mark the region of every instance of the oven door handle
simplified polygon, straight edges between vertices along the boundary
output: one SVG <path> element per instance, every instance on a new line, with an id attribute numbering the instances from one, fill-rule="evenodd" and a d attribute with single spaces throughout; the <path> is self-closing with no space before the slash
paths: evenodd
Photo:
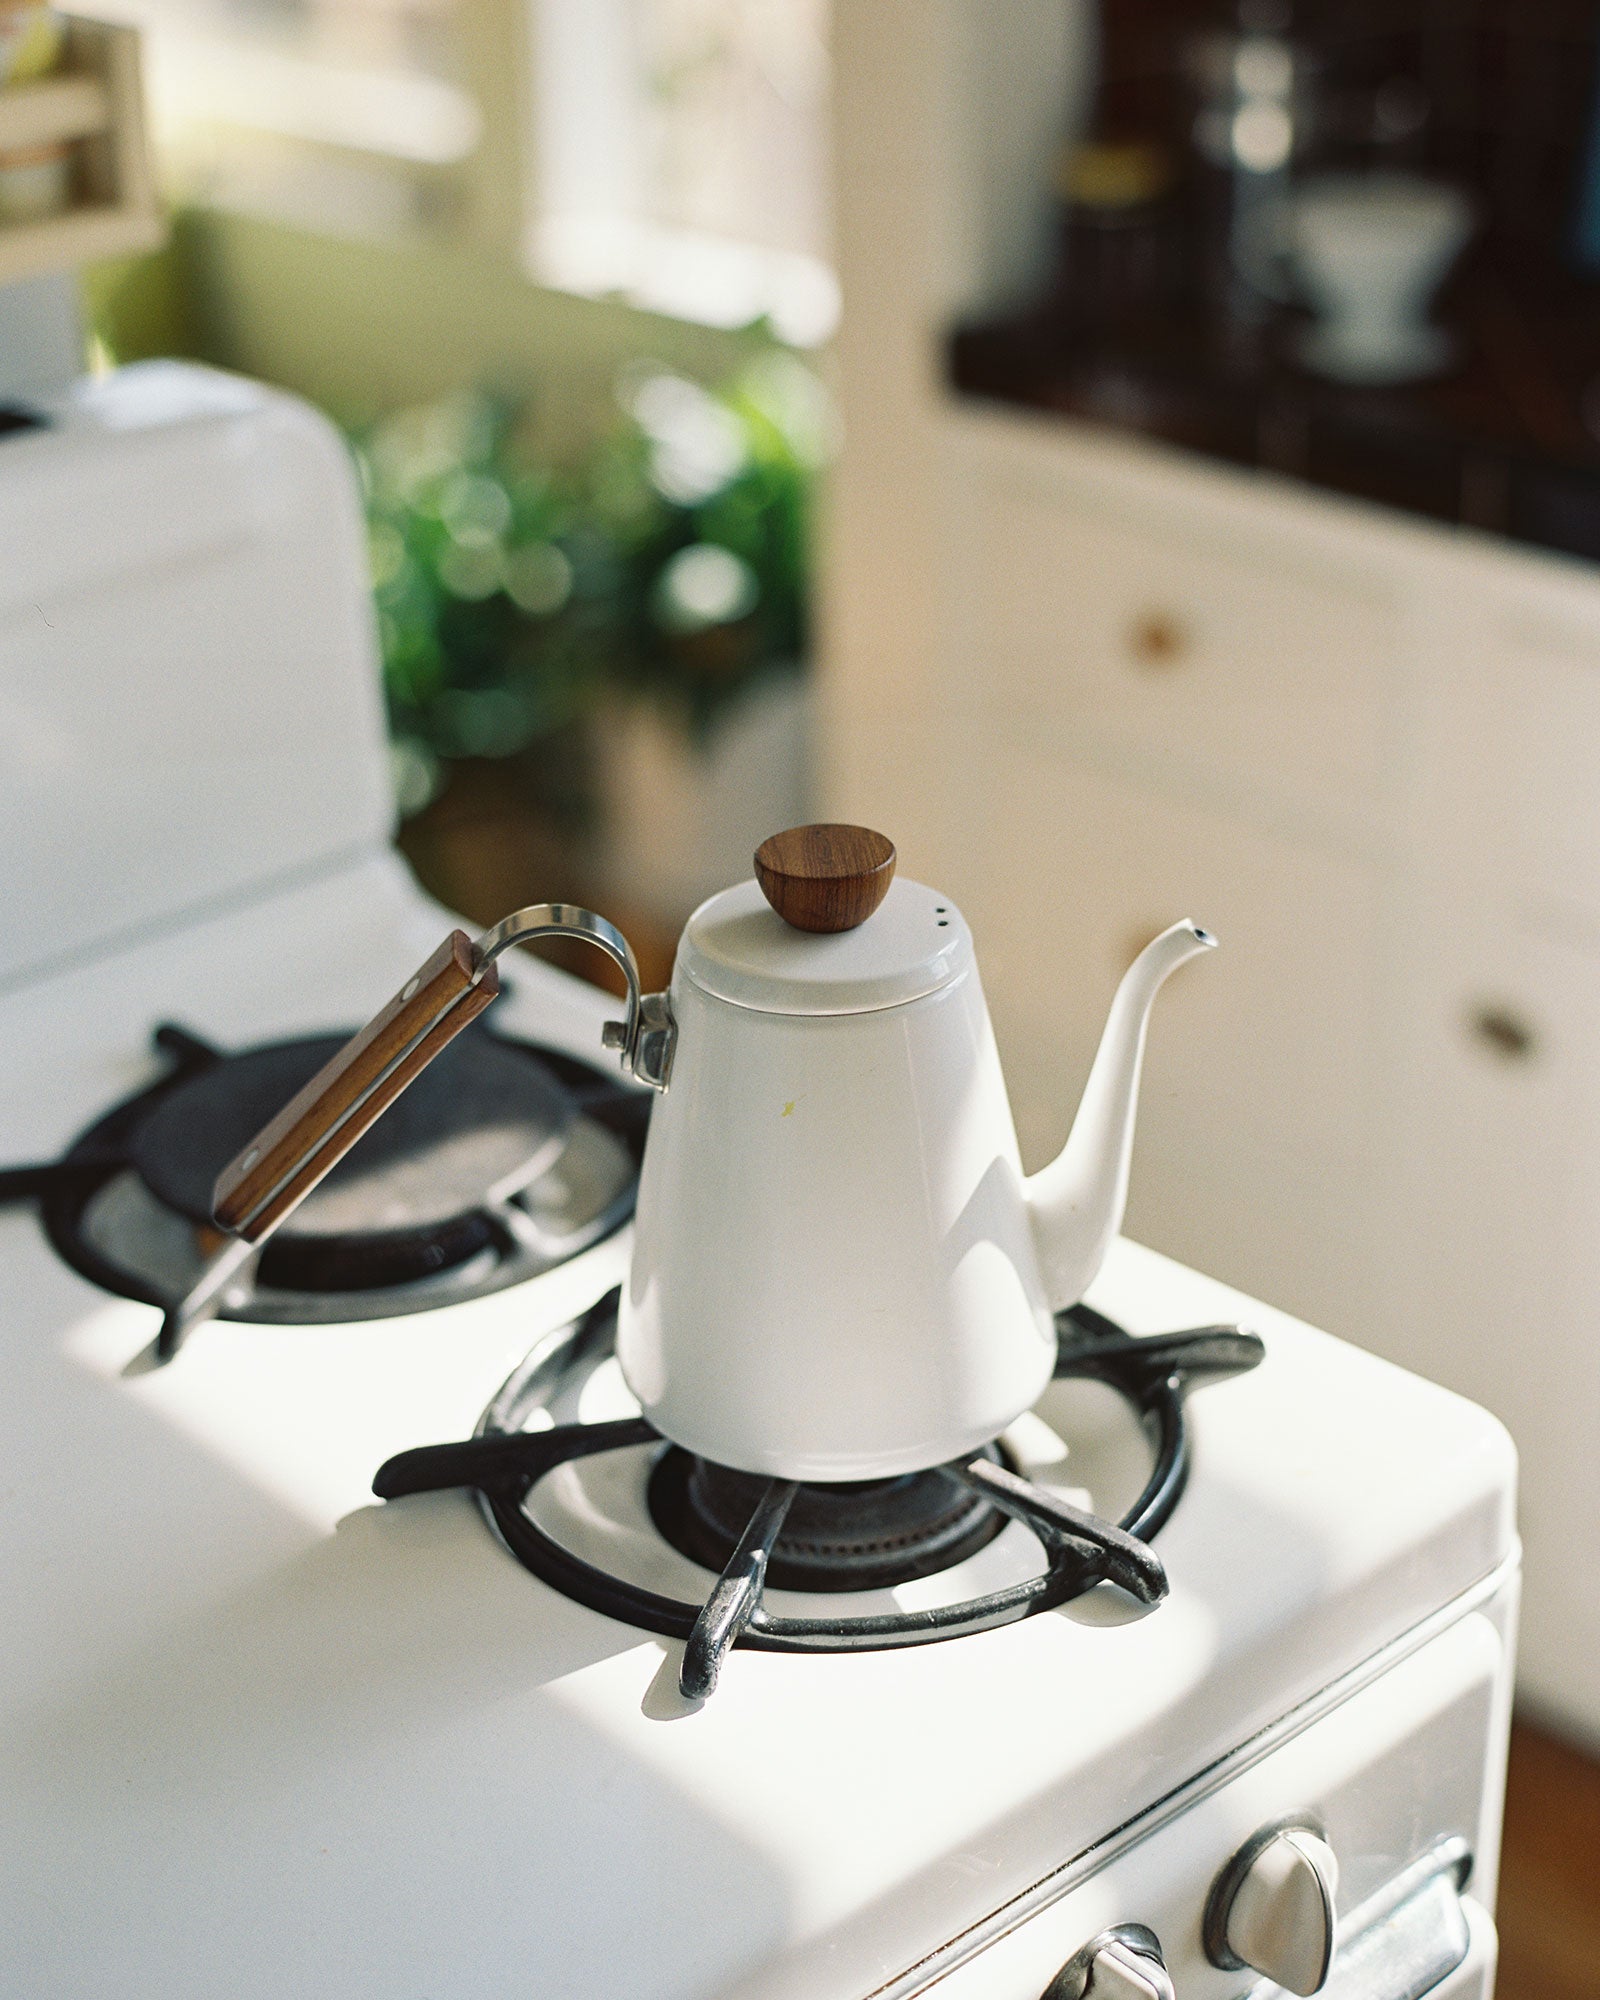
<path id="1" fill-rule="evenodd" d="M 1341 1936 L 1319 2000 L 1422 2000 L 1463 1963 L 1471 1942 L 1469 1918 L 1461 1893 L 1472 1866 L 1466 1843 L 1455 1838 L 1430 1851 L 1354 1912 L 1341 1928 Z"/>

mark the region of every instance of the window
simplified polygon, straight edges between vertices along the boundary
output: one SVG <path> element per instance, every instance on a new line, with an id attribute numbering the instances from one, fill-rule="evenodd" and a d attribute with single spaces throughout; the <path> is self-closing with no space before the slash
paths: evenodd
<path id="1" fill-rule="evenodd" d="M 100 10 L 144 29 L 146 74 L 155 142 L 169 183 L 183 197 L 276 213 L 297 221 L 365 234 L 401 232 L 442 220 L 448 210 L 448 175 L 472 157 L 483 136 L 482 110 L 453 74 L 458 9 L 450 0 L 104 0 Z"/>
<path id="2" fill-rule="evenodd" d="M 105 9 L 144 28 L 153 127 L 169 180 L 183 197 L 275 214 L 313 227 L 358 234 L 472 233 L 522 258 L 538 282 L 591 295 L 611 295 L 682 317 L 733 327 L 765 314 L 784 338 L 805 346 L 828 337 L 838 301 L 826 248 L 827 0 L 104 0 Z"/>
<path id="3" fill-rule="evenodd" d="M 766 313 L 784 337 L 806 346 L 827 337 L 837 315 L 837 291 L 826 254 L 825 189 L 828 72 L 824 0 L 536 0 L 534 141 L 537 202 L 530 244 L 531 267 L 546 281 L 578 291 L 619 292 L 657 310 L 734 326 Z"/>

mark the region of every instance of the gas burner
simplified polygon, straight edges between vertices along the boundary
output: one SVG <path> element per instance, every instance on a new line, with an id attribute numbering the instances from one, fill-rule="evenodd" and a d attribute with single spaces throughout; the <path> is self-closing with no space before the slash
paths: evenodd
<path id="1" fill-rule="evenodd" d="M 226 1053 L 175 1026 L 163 1025 L 153 1039 L 173 1066 L 156 1084 L 116 1107 L 74 1142 L 58 1162 L 0 1172 L 0 1201 L 36 1198 L 50 1240 L 68 1263 L 103 1288 L 165 1309 L 157 1354 L 167 1359 L 194 1325 L 211 1315 L 289 1325 L 395 1316 L 476 1297 L 539 1275 L 612 1233 L 631 1213 L 650 1100 L 569 1057 L 473 1027 L 463 1034 L 358 1142 L 258 1254 L 224 1236 L 211 1222 L 211 1191 L 217 1173 L 346 1041 L 335 1033 Z"/>
<path id="2" fill-rule="evenodd" d="M 770 1552 L 765 1576 L 770 1587 L 811 1592 L 855 1592 L 889 1587 L 939 1573 L 986 1546 L 1004 1530 L 1008 1516 L 977 1490 L 935 1468 L 887 1479 L 798 1486 Z M 671 1446 L 657 1460 L 647 1488 L 650 1514 L 663 1536 L 675 1548 L 714 1574 L 723 1572 L 770 1484 L 764 1477 L 727 1469 Z M 990 1446 L 984 1455 L 993 1463 L 1007 1463 L 999 1446 Z"/>
<path id="3" fill-rule="evenodd" d="M 1075 1505 L 1045 1479 L 1027 1476 L 1006 1443 L 909 1478 L 823 1486 L 754 1477 L 707 1465 L 672 1446 L 641 1415 L 558 1421 L 585 1370 L 591 1383 L 613 1370 L 616 1292 L 534 1352 L 503 1388 L 471 1440 L 403 1452 L 379 1469 L 373 1489 L 383 1499 L 457 1487 L 473 1487 L 502 1542 L 529 1570 L 576 1601 L 624 1622 L 686 1642 L 679 1687 L 691 1701 L 707 1698 L 733 1645 L 789 1653 L 871 1650 L 921 1644 L 982 1631 L 1052 1609 L 1106 1581 L 1151 1606 L 1168 1592 L 1163 1566 L 1149 1543 L 1178 1505 L 1190 1464 L 1182 1405 L 1189 1389 L 1254 1368 L 1265 1351 L 1259 1337 L 1226 1325 L 1137 1338 L 1083 1304 L 1058 1317 L 1057 1381 L 1102 1384 L 1120 1397 L 1149 1444 L 1144 1482 L 1117 1525 Z M 637 1461 L 645 1526 L 716 1579 L 700 1602 L 678 1599 L 588 1559 L 550 1531 L 541 1487 L 601 1457 L 622 1467 L 628 1453 Z M 764 1600 L 767 1588 L 857 1592 L 913 1578 L 912 1591 L 965 1563 L 1019 1524 L 1043 1552 L 1016 1581 L 941 1601 L 892 1599 L 887 1609 L 856 1613 L 823 1600 L 810 1616 L 776 1611 Z"/>

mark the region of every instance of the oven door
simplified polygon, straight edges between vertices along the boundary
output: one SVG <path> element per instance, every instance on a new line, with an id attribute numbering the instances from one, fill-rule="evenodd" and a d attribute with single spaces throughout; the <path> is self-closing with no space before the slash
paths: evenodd
<path id="1" fill-rule="evenodd" d="M 1313 1716 L 1292 1718 L 1105 1845 L 1101 1856 L 1080 1856 L 982 1927 L 879 1991 L 876 2000 L 906 2000 L 931 1988 L 937 2000 L 1264 2000 L 1313 1989 L 1327 2000 L 1490 2000 L 1497 1958 L 1492 1909 L 1509 1700 L 1507 1639 L 1516 1593 L 1512 1578 L 1501 1593 Z M 1311 1829 L 1322 1882 L 1267 1867 L 1255 1881 L 1250 1922 L 1219 1925 L 1250 1866 L 1278 1831 Z"/>

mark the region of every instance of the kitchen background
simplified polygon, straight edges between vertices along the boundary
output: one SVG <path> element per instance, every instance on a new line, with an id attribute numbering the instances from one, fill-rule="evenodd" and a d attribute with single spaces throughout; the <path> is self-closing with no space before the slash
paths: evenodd
<path id="1" fill-rule="evenodd" d="M 773 829 L 824 811 L 883 825 L 912 873 L 948 886 L 974 919 L 1030 1164 L 1060 1136 L 1120 968 L 1180 904 L 1224 937 L 1215 976 L 1176 991 L 1152 1046 L 1131 1233 L 1477 1397 L 1510 1422 L 1524 1455 L 1525 1707 L 1508 1800 L 1502 1996 L 1600 1994 L 1600 1454 L 1600 1230 L 1600 15 L 1568 0 L 1105 5 L 1004 0 L 652 0 L 134 0 L 117 14 L 142 30 L 165 245 L 85 272 L 95 365 L 177 352 L 286 385 L 345 426 L 365 475 L 402 847 L 427 886 L 477 920 L 553 895 L 610 909 L 664 974 L 681 918 Z M 0 255 L 94 193 L 62 144 L 0 150 Z"/>

